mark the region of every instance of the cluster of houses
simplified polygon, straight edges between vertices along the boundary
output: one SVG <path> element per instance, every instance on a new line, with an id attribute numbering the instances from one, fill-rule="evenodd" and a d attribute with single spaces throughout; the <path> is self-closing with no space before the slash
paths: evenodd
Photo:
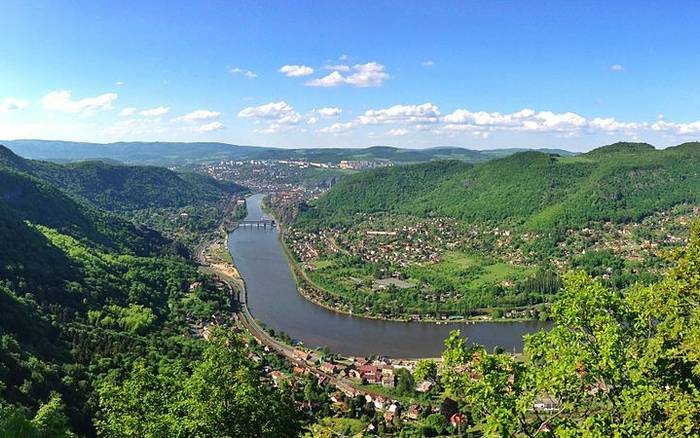
<path id="1" fill-rule="evenodd" d="M 418 404 L 412 404 L 408 406 L 401 406 L 398 400 L 372 390 L 371 386 L 363 389 L 363 385 L 380 385 L 386 388 L 393 388 L 395 383 L 395 371 L 399 368 L 405 368 L 410 371 L 415 368 L 415 362 L 411 361 L 384 359 L 377 359 L 371 360 L 363 357 L 343 358 L 336 361 L 324 360 L 319 352 L 296 349 L 293 353 L 293 361 L 292 376 L 267 367 L 263 370 L 271 380 L 274 386 L 278 386 L 282 380 L 309 374 L 313 374 L 317 379 L 318 385 L 322 387 L 332 384 L 336 391 L 331 393 L 329 398 L 332 405 L 337 411 L 347 411 L 350 401 L 360 396 L 364 397 L 365 403 L 372 405 L 376 411 L 382 412 L 385 421 L 392 422 L 397 414 L 406 421 L 416 420 L 423 414 L 426 408 Z M 426 380 L 418 383 L 415 389 L 419 392 L 428 392 L 435 386 L 434 382 Z"/>
<path id="2" fill-rule="evenodd" d="M 558 243 L 562 255 L 552 260 L 553 264 L 561 271 L 569 270 L 569 262 L 573 257 L 585 254 L 592 251 L 607 251 L 614 254 L 623 260 L 643 263 L 650 259 L 661 257 L 665 250 L 687 244 L 688 230 L 693 217 L 700 213 L 700 207 L 692 206 L 678 206 L 671 210 L 658 212 L 646 218 L 640 222 L 634 222 L 621 225 L 611 222 L 603 222 L 580 229 L 568 229 L 566 235 L 566 239 Z M 613 274 L 610 268 L 609 272 L 602 274 L 603 279 Z"/>
<path id="3" fill-rule="evenodd" d="M 319 191 L 315 188 L 302 186 L 298 181 L 301 175 L 302 169 L 309 167 L 327 167 L 326 163 L 306 163 L 302 165 L 290 164 L 292 162 L 285 162 L 274 160 L 224 160 L 219 162 L 203 164 L 197 169 L 201 173 L 206 174 L 216 179 L 232 181 L 261 192 L 295 191 L 300 190 L 305 192 L 306 197 Z"/>
<path id="4" fill-rule="evenodd" d="M 368 262 L 403 267 L 413 264 L 437 263 L 443 250 L 453 248 L 460 244 L 454 221 L 450 219 L 436 218 L 416 221 L 412 224 L 388 230 L 380 229 L 366 229 L 375 222 L 370 215 L 359 227 L 343 232 L 336 229 L 324 229 L 317 232 L 303 232 L 294 230 L 285 237 L 298 258 L 303 262 L 314 260 L 321 254 L 345 251 L 353 255 L 358 255 Z"/>

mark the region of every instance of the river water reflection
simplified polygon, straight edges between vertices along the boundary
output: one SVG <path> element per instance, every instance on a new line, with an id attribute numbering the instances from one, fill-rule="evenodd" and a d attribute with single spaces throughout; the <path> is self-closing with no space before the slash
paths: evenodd
<path id="1" fill-rule="evenodd" d="M 307 347 L 326 346 L 332 351 L 345 355 L 381 355 L 404 358 L 437 357 L 441 354 L 444 340 L 451 330 L 459 329 L 470 341 L 484 345 L 489 349 L 499 346 L 509 351 L 522 349 L 522 335 L 547 327 L 547 323 L 537 322 L 450 323 L 446 324 L 380 321 L 340 314 L 327 310 L 308 301 L 299 294 L 286 259 L 278 242 L 278 233 L 277 229 L 249 228 L 239 228 L 229 236 L 229 248 L 235 263 L 246 283 L 249 309 L 255 318 L 277 331 L 283 331 L 293 338 L 302 341 Z M 247 198 L 248 220 L 256 220 L 265 217 L 260 207 L 263 195 L 258 194 Z"/>

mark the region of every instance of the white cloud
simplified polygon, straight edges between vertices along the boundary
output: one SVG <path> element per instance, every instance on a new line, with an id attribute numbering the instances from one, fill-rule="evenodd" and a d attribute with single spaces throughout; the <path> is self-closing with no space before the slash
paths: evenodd
<path id="1" fill-rule="evenodd" d="M 509 114 L 504 114 L 497 112 L 470 111 L 466 109 L 459 109 L 443 117 L 443 124 L 437 129 L 436 133 L 470 132 L 482 136 L 489 132 L 500 131 L 524 132 L 554 133 L 564 137 L 576 136 L 585 133 L 605 133 L 610 134 L 621 133 L 630 134 L 649 128 L 648 123 L 630 122 L 624 122 L 611 118 L 603 118 L 599 117 L 588 119 L 578 114 L 572 112 L 556 113 L 549 111 L 537 111 L 528 108 Z"/>
<path id="2" fill-rule="evenodd" d="M 250 70 L 237 67 L 233 67 L 229 69 L 229 73 L 234 74 L 239 74 L 244 76 L 248 78 L 257 78 L 257 74 L 254 72 Z"/>
<path id="3" fill-rule="evenodd" d="M 384 81 L 390 79 L 390 75 L 385 70 L 384 66 L 375 62 L 370 62 L 365 64 L 357 64 L 352 67 L 352 72 L 348 74 L 344 74 L 339 70 L 336 69 L 324 77 L 312 79 L 306 83 L 307 86 L 322 87 L 334 87 L 342 85 L 349 85 L 357 87 L 377 87 L 382 85 Z"/>
<path id="4" fill-rule="evenodd" d="M 120 111 L 119 116 L 123 117 L 127 117 L 131 116 L 135 114 L 137 110 L 137 108 L 133 107 L 125 107 Z"/>
<path id="5" fill-rule="evenodd" d="M 319 129 L 319 133 L 340 134 L 349 132 L 355 125 L 351 122 L 345 123 L 335 123 L 327 127 Z"/>
<path id="6" fill-rule="evenodd" d="M 346 79 L 341 73 L 337 71 L 333 71 L 333 72 L 321 78 L 317 78 L 309 81 L 305 84 L 308 86 L 321 87 L 333 87 L 341 85 L 346 83 Z"/>
<path id="7" fill-rule="evenodd" d="M 7 97 L 0 101 L 0 112 L 5 112 L 22 110 L 26 109 L 29 105 L 29 101 L 19 99 L 12 97 Z"/>
<path id="8" fill-rule="evenodd" d="M 610 70 L 614 72 L 620 72 L 624 71 L 624 67 L 622 65 L 618 64 L 614 64 L 610 66 Z"/>
<path id="9" fill-rule="evenodd" d="M 306 76 L 310 75 L 314 73 L 314 69 L 308 66 L 304 65 L 283 65 L 278 71 L 282 73 L 289 77 L 299 77 Z"/>
<path id="10" fill-rule="evenodd" d="M 435 63 L 431 60 L 427 60 L 423 62 L 420 64 L 424 67 L 428 68 L 433 66 L 434 64 Z"/>
<path id="11" fill-rule="evenodd" d="M 255 129 L 255 132 L 268 134 L 288 131 L 296 128 L 296 125 L 303 121 L 303 117 L 284 101 L 270 102 L 266 104 L 253 107 L 249 107 L 245 108 L 238 113 L 238 117 L 252 119 L 258 123 L 261 121 L 268 121 L 269 123 L 266 127 Z"/>
<path id="12" fill-rule="evenodd" d="M 633 122 L 622 122 L 618 121 L 613 118 L 598 118 L 593 119 L 588 122 L 588 126 L 592 129 L 612 133 L 622 131 L 629 131 L 641 129 L 646 127 L 646 124 Z"/>
<path id="13" fill-rule="evenodd" d="M 216 111 L 207 110 L 201 109 L 202 110 L 197 110 L 184 115 L 180 119 L 187 121 L 207 121 L 216 119 L 220 117 L 221 113 Z"/>
<path id="14" fill-rule="evenodd" d="M 158 107 L 144 110 L 140 111 L 141 116 L 152 117 L 156 117 L 164 115 L 168 113 L 170 109 L 169 107 L 164 106 L 160 106 Z"/>
<path id="15" fill-rule="evenodd" d="M 407 134 L 410 132 L 406 129 L 400 128 L 390 129 L 386 134 L 386 135 L 395 137 L 408 135 Z"/>
<path id="16" fill-rule="evenodd" d="M 116 82 L 115 83 L 116 86 L 121 86 L 125 85 L 125 82 L 121 81 L 118 81 Z"/>
<path id="17" fill-rule="evenodd" d="M 420 105 L 395 105 L 391 107 L 383 109 L 366 111 L 363 115 L 358 118 L 359 123 L 366 125 L 381 124 L 433 124 L 439 122 L 441 114 L 437 106 L 431 103 L 425 103 Z"/>
<path id="18" fill-rule="evenodd" d="M 318 121 L 319 120 L 315 117 L 309 117 L 306 121 L 307 124 L 312 125 L 317 123 Z"/>
<path id="19" fill-rule="evenodd" d="M 302 119 L 301 115 L 294 110 L 291 106 L 284 101 L 277 102 L 272 102 L 258 106 L 245 108 L 238 113 L 238 117 L 242 118 L 246 118 L 270 120 L 276 121 L 277 123 L 294 124 L 299 123 Z"/>
<path id="20" fill-rule="evenodd" d="M 337 107 L 326 107 L 315 110 L 318 114 L 319 114 L 324 117 L 334 117 L 338 116 L 342 113 L 342 109 L 341 109 Z"/>
<path id="21" fill-rule="evenodd" d="M 203 132 L 212 132 L 224 129 L 224 125 L 220 122 L 212 122 L 199 126 L 197 129 L 198 131 Z"/>
<path id="22" fill-rule="evenodd" d="M 459 109 L 444 117 L 444 121 L 448 130 L 499 130 L 554 132 L 574 131 L 585 127 L 589 124 L 585 118 L 572 112 L 560 113 L 555 113 L 547 111 L 539 112 L 527 108 L 511 114 L 502 114 L 498 112 L 473 112 L 466 109 Z"/>
<path id="23" fill-rule="evenodd" d="M 664 120 L 658 120 L 650 126 L 653 131 L 679 135 L 683 136 L 688 135 L 695 135 L 700 134 L 700 120 L 693 122 L 688 123 L 684 123 L 668 122 Z"/>
<path id="24" fill-rule="evenodd" d="M 92 97 L 85 98 L 78 100 L 73 100 L 71 91 L 67 90 L 57 90 L 49 93 L 44 96 L 41 101 L 44 108 L 48 110 L 73 113 L 91 114 L 98 111 L 104 111 L 113 109 L 113 104 L 118 96 L 116 93 L 107 93 Z"/>

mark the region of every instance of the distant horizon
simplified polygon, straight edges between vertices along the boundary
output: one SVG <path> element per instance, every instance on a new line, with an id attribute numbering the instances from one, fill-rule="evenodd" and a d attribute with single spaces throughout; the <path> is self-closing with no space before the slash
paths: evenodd
<path id="1" fill-rule="evenodd" d="M 685 141 L 661 146 L 653 143 L 641 140 L 636 141 L 618 140 L 603 144 L 594 145 L 582 150 L 574 150 L 566 147 L 510 146 L 484 148 L 442 144 L 438 145 L 421 147 L 413 147 L 383 144 L 374 144 L 366 146 L 330 146 L 324 147 L 286 146 L 275 146 L 233 143 L 225 141 L 207 141 L 203 140 L 195 141 L 159 140 L 136 140 L 105 142 L 31 138 L 19 138 L 17 139 L 0 139 L 0 145 L 13 142 L 37 142 L 70 143 L 88 144 L 104 146 L 119 144 L 147 144 L 151 143 L 172 144 L 218 144 L 230 146 L 253 148 L 289 150 L 342 149 L 357 150 L 375 148 L 391 148 L 403 150 L 412 150 L 416 151 L 445 148 L 468 150 L 482 152 L 504 150 L 560 150 L 572 153 L 586 153 L 598 148 L 620 143 L 635 143 L 648 144 L 659 150 L 680 145 L 686 143 L 700 143 L 700 139 L 692 139 Z"/>

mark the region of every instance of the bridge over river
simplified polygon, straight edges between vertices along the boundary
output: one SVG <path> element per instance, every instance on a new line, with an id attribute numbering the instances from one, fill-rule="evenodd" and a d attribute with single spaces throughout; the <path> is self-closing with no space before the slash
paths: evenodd
<path id="1" fill-rule="evenodd" d="M 247 227 L 256 228 L 272 228 L 276 226 L 275 220 L 269 219 L 260 219 L 258 220 L 242 220 L 238 222 L 238 226 L 243 228 Z"/>

